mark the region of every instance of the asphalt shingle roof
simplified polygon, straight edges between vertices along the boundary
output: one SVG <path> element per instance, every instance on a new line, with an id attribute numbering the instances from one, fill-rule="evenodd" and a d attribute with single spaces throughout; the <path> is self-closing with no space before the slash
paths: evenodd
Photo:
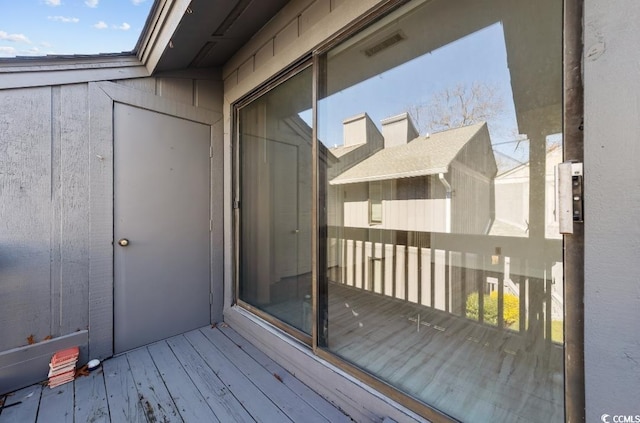
<path id="1" fill-rule="evenodd" d="M 427 137 L 419 137 L 403 145 L 386 148 L 357 164 L 330 181 L 330 185 L 335 185 L 410 177 L 429 175 L 448 172 L 449 165 L 465 145 L 487 124 L 485 122 L 432 134 Z"/>

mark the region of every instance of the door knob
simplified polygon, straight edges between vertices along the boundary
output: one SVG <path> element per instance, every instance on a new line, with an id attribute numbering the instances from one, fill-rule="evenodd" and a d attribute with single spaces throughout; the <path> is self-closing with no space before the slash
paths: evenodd
<path id="1" fill-rule="evenodd" d="M 123 238 L 119 240 L 118 243 L 120 246 L 125 247 L 129 245 L 129 241 L 130 240 Z"/>

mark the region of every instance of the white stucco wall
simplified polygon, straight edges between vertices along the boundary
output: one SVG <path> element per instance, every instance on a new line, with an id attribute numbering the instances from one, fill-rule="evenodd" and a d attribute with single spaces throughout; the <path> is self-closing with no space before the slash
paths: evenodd
<path id="1" fill-rule="evenodd" d="M 633 0 L 586 0 L 585 5 L 585 58 L 584 62 L 585 106 L 585 335 L 586 418 L 588 422 L 600 422 L 602 414 L 617 415 L 640 415 L 640 262 L 638 258 L 640 250 L 640 141 L 640 56 L 637 49 L 640 44 L 640 2 Z"/>

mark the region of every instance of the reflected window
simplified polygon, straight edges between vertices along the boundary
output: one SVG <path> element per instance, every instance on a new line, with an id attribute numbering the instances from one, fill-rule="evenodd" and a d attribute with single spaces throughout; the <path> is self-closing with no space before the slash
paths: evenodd
<path id="1" fill-rule="evenodd" d="M 373 225 L 377 224 L 382 223 L 382 194 L 381 183 L 378 181 L 374 181 L 369 183 L 369 223 Z"/>

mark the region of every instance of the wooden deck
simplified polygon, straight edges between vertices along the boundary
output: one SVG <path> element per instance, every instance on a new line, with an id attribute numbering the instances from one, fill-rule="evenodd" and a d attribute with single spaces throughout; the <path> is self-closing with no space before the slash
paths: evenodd
<path id="1" fill-rule="evenodd" d="M 6 408 L 0 410 L 0 423 L 59 422 L 263 422 L 348 422 L 352 420 L 291 375 L 230 328 L 222 325 L 216 328 L 202 328 L 143 347 L 105 361 L 102 368 L 85 377 L 80 377 L 73 382 L 53 389 L 37 384 L 7 395 L 4 399 Z"/>
<path id="2" fill-rule="evenodd" d="M 478 324 L 461 317 L 430 308 L 392 299 L 339 284 L 331 284 L 329 290 L 329 349 L 349 361 L 356 363 L 371 373 L 423 401 L 462 420 L 470 421 L 541 422 L 559 422 L 564 420 L 563 385 L 563 351 L 561 345 L 537 340 L 516 332 Z"/>

